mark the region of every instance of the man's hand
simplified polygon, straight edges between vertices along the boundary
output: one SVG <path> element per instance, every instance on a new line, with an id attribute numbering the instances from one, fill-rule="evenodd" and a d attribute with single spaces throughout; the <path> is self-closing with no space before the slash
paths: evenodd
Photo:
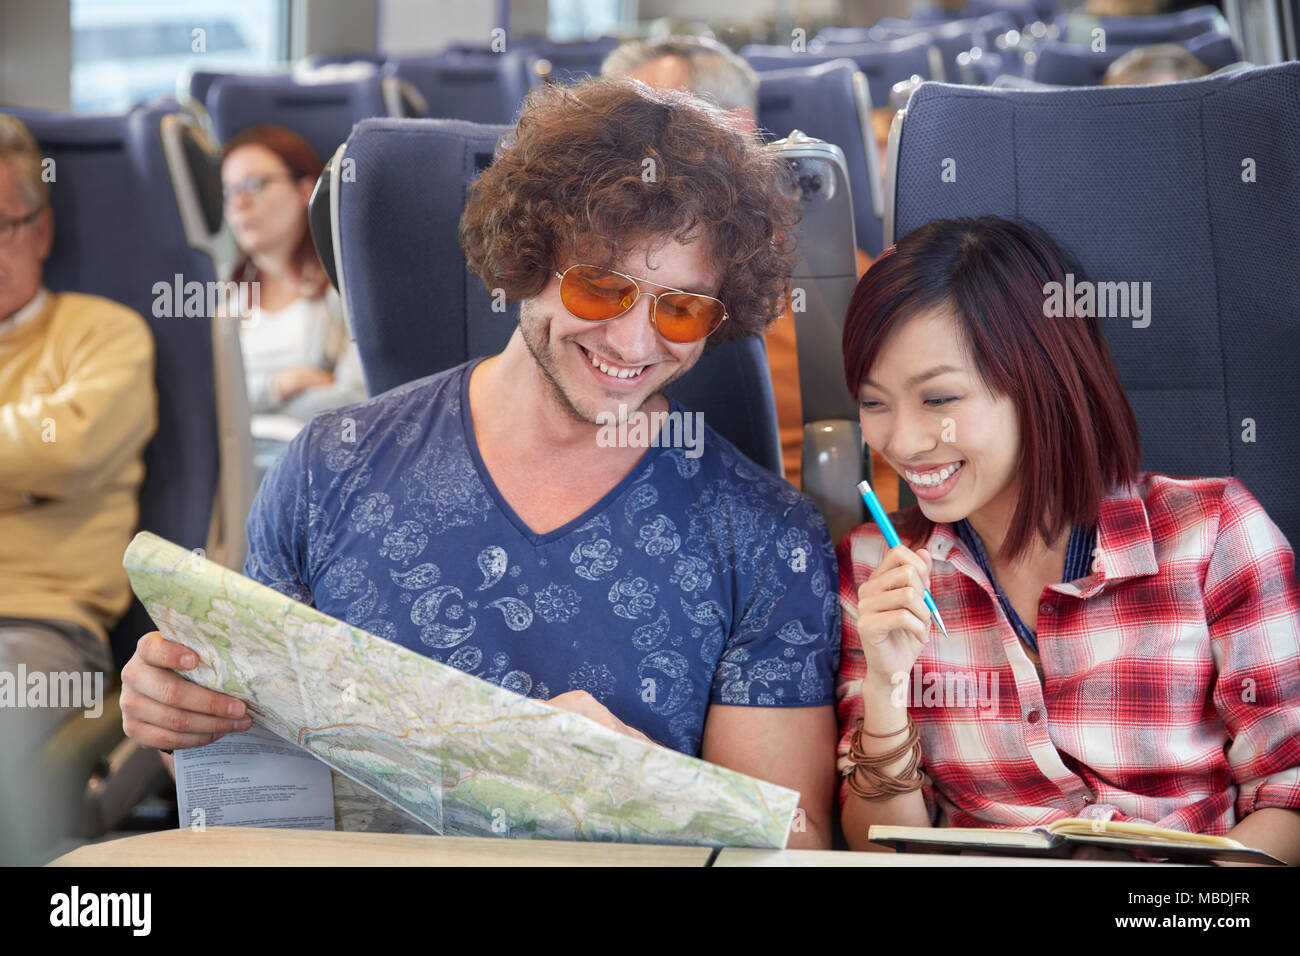
<path id="1" fill-rule="evenodd" d="M 124 732 L 142 745 L 162 749 L 177 749 L 207 745 L 227 733 L 248 730 L 252 722 L 245 712 L 245 704 L 236 698 L 203 688 L 174 673 L 172 669 L 187 669 L 198 665 L 197 655 L 183 645 L 165 640 L 156 630 L 139 639 L 136 652 L 121 671 L 121 704 Z"/>
<path id="2" fill-rule="evenodd" d="M 608 728 L 649 743 L 656 743 L 646 735 L 622 722 L 587 691 L 583 690 L 573 690 L 549 699 L 546 703 L 571 712 L 581 714 Z"/>

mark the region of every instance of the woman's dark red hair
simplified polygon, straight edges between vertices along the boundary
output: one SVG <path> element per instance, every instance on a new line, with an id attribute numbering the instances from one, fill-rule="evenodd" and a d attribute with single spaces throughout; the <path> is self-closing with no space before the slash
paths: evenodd
<path id="1" fill-rule="evenodd" d="M 950 309 L 986 388 L 1013 401 L 1020 425 L 1020 497 L 998 557 L 1008 561 L 1025 553 L 1036 530 L 1048 542 L 1074 523 L 1095 523 L 1103 495 L 1135 478 L 1141 458 L 1138 428 L 1097 318 L 1044 316 L 1045 285 L 1073 273 L 1076 284 L 1086 277 L 1048 235 L 1036 226 L 988 216 L 977 219 L 936 220 L 914 230 L 881 255 L 858 283 L 848 309 L 843 335 L 846 382 L 855 400 L 888 335 L 909 317 L 940 306 Z M 932 525 L 918 507 L 906 510 L 897 523 L 899 534 L 915 546 L 927 538 Z"/>
<path id="2" fill-rule="evenodd" d="M 237 148 L 250 145 L 262 146 L 276 155 L 296 182 L 308 177 L 314 183 L 323 169 L 323 164 L 310 144 L 298 134 L 286 128 L 270 124 L 260 124 L 249 128 L 232 137 L 222 148 L 222 162 Z M 295 249 L 293 259 L 301 279 L 313 297 L 323 293 L 328 282 L 328 278 L 320 261 L 308 228 L 304 222 L 303 236 Z M 232 281 L 259 281 L 261 277 L 250 256 L 241 250 L 230 277 Z"/>

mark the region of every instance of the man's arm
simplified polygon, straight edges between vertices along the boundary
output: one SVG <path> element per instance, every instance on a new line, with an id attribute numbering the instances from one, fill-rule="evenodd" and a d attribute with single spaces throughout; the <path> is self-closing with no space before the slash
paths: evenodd
<path id="1" fill-rule="evenodd" d="M 752 707 L 711 704 L 704 727 L 701 756 L 705 761 L 799 791 L 802 814 L 796 816 L 787 846 L 792 849 L 829 849 L 831 845 L 831 809 L 834 790 L 836 722 L 833 707 Z M 550 699 L 547 703 L 588 717 L 609 728 L 653 744 L 645 734 L 623 723 L 586 691 L 572 691 Z"/>
<path id="2" fill-rule="evenodd" d="M 831 813 L 835 776 L 836 717 L 831 705 L 811 707 L 751 707 L 712 704 L 707 713 L 702 746 L 702 759 L 800 792 L 801 815 L 797 815 L 788 846 L 792 849 L 829 849 L 831 845 Z"/>
<path id="3" fill-rule="evenodd" d="M 123 307 L 97 303 L 95 321 L 77 331 L 78 341 L 59 345 L 68 357 L 64 380 L 49 389 L 21 400 L 0 404 L 0 497 L 28 494 L 41 498 L 61 499 L 93 490 L 100 482 L 113 478 L 125 462 L 139 455 L 156 425 L 156 401 L 153 385 L 153 341 L 143 319 Z"/>
<path id="4" fill-rule="evenodd" d="M 749 579 L 742 618 L 733 622 L 714 680 L 701 743 L 702 759 L 800 792 L 800 813 L 795 816 L 787 846 L 793 849 L 830 849 L 831 843 L 837 728 L 834 706 L 834 677 L 839 657 L 840 615 L 835 593 L 836 569 L 834 552 L 824 520 L 811 501 L 796 494 L 768 539 L 756 574 Z M 808 706 L 777 706 L 780 701 Z"/>

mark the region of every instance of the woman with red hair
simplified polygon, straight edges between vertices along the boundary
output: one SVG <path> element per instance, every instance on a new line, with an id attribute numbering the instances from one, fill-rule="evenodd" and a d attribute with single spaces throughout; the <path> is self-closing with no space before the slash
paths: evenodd
<path id="1" fill-rule="evenodd" d="M 851 847 L 866 846 L 869 826 L 1033 827 L 1066 817 L 1145 822 L 1187 832 L 1226 835 L 1293 863 L 1300 862 L 1300 595 L 1291 547 L 1249 491 L 1236 478 L 1181 479 L 1140 471 L 1138 428 L 1097 319 L 1044 316 L 1047 285 L 1082 273 L 1039 228 L 989 217 L 935 221 L 910 233 L 882 255 L 857 285 L 843 336 L 846 382 L 859 401 L 863 440 L 907 481 L 919 502 L 893 519 L 903 543 L 891 550 L 874 523 L 855 528 L 838 547 L 843 633 L 838 682 L 842 825 Z M 951 637 L 933 628 L 921 596 L 929 587 Z"/>
<path id="2" fill-rule="evenodd" d="M 331 287 L 313 246 L 307 222 L 307 203 L 323 166 L 310 145 L 297 134 L 280 126 L 258 125 L 237 134 L 223 148 L 221 171 L 226 217 L 241 253 L 230 279 L 257 285 L 257 300 L 245 304 L 246 316 L 240 331 L 251 408 L 254 414 L 280 413 L 304 422 L 317 412 L 366 398 L 359 360 L 344 319 L 338 294 Z"/>

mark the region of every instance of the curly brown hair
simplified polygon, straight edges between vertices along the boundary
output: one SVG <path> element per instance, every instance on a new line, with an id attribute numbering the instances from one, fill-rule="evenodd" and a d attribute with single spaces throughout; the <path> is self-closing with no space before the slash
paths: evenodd
<path id="1" fill-rule="evenodd" d="M 507 134 L 493 163 L 471 187 L 458 232 L 470 268 L 490 289 L 501 288 L 509 301 L 538 295 L 561 264 L 557 258 L 567 250 L 591 264 L 614 268 L 634 247 L 700 239 L 711 266 L 724 275 L 717 297 L 725 303 L 730 317 L 708 340 L 708 346 L 762 332 L 782 311 L 799 211 L 783 162 L 759 143 L 731 125 L 726 112 L 678 90 L 654 90 L 635 80 L 602 77 L 571 86 L 545 85 L 530 92 L 513 134 Z M 642 176 L 648 168 L 656 173 L 648 183 Z"/>

